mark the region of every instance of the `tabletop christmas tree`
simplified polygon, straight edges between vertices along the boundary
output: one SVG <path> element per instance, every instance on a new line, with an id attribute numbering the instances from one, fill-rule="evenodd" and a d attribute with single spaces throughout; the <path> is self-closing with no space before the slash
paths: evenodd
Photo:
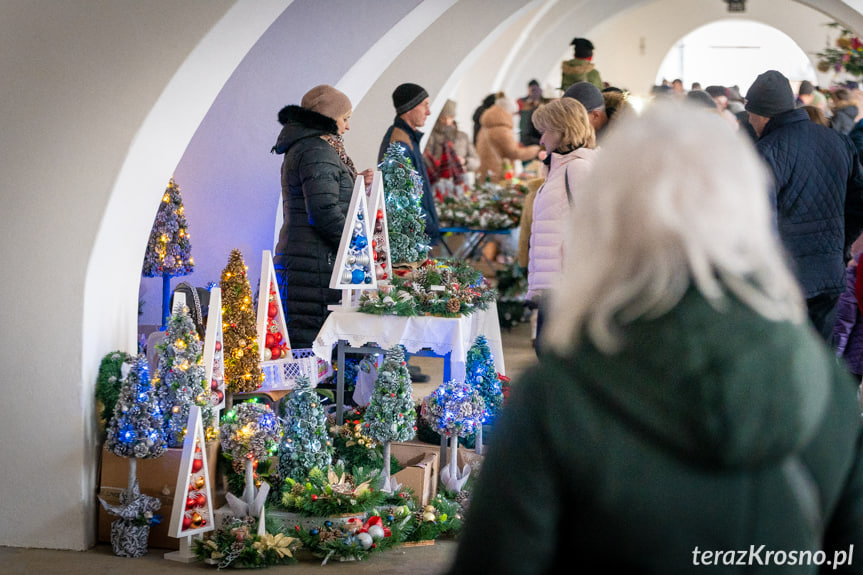
<path id="1" fill-rule="evenodd" d="M 258 349 L 255 310 L 252 298 L 252 292 L 242 254 L 238 249 L 233 249 L 230 255 L 229 261 L 222 273 L 220 285 L 222 300 L 223 326 L 223 340 L 226 384 L 230 392 L 250 392 L 259 388 L 263 380 Z"/>
<path id="2" fill-rule="evenodd" d="M 213 426 L 213 409 L 210 399 L 211 391 L 206 379 L 206 369 L 203 363 L 202 345 L 187 306 L 178 307 L 177 312 L 170 316 L 163 342 L 157 345 L 158 367 L 154 381 L 158 402 L 165 419 L 165 437 L 170 447 L 179 447 L 183 444 L 190 407 L 195 404 L 201 408 L 204 423 L 208 428 Z"/>
<path id="3" fill-rule="evenodd" d="M 278 450 L 278 444 L 283 432 L 281 423 L 269 406 L 253 400 L 241 403 L 225 413 L 221 421 L 220 436 L 222 450 L 231 460 L 235 471 L 245 473 L 245 488 L 241 499 L 228 492 L 225 496 L 234 515 L 238 517 L 252 516 L 258 517 L 263 507 L 269 488 L 269 484 L 262 483 L 260 490 L 256 489 L 254 478 L 254 470 L 259 460 L 273 455 Z"/>
<path id="4" fill-rule="evenodd" d="M 283 439 L 279 447 L 279 476 L 283 479 L 289 478 L 299 481 L 305 480 L 312 468 L 327 469 L 332 460 L 333 446 L 327 430 L 326 416 L 320 397 L 307 376 L 301 374 L 296 381 L 296 386 L 287 399 Z"/>
<path id="5" fill-rule="evenodd" d="M 119 517 L 111 525 L 111 540 L 114 553 L 121 556 L 136 557 L 146 554 L 150 523 L 156 520 L 152 514 L 162 506 L 160 500 L 140 493 L 136 471 L 137 459 L 158 458 L 166 452 L 166 443 L 163 431 L 163 419 L 150 380 L 147 359 L 143 354 L 135 358 L 134 363 L 120 391 L 107 431 L 106 447 L 116 455 L 128 458 L 130 462 L 128 487 L 120 493 L 120 505 L 111 505 L 100 498 L 102 504 L 108 512 Z"/>
<path id="6" fill-rule="evenodd" d="M 383 489 L 389 491 L 391 487 L 389 466 L 392 441 L 404 442 L 412 439 L 416 433 L 415 423 L 416 413 L 412 397 L 411 379 L 407 367 L 402 347 L 399 344 L 386 352 L 382 365 L 379 369 L 371 399 L 364 416 L 366 424 L 365 434 L 373 440 L 383 445 Z"/>
<path id="7" fill-rule="evenodd" d="M 430 396 L 424 398 L 421 410 L 422 416 L 437 433 L 450 438 L 450 461 L 441 471 L 441 481 L 450 491 L 459 492 L 470 475 L 470 466 L 466 464 L 463 470 L 458 470 L 457 457 L 458 438 L 473 434 L 480 423 L 485 412 L 484 402 L 479 392 L 469 385 L 455 381 L 442 383 Z"/>
<path id="8" fill-rule="evenodd" d="M 491 421 L 499 412 L 503 404 L 503 395 L 498 374 L 494 362 L 487 339 L 484 335 L 479 335 L 467 352 L 466 367 L 466 383 L 475 389 L 483 399 L 485 408 L 483 418 L 477 427 L 475 447 L 478 454 L 482 454 L 482 424 Z"/>
<path id="9" fill-rule="evenodd" d="M 383 175 L 389 236 L 390 256 L 393 264 L 404 263 L 415 263 L 424 261 L 430 249 L 429 240 L 425 232 L 425 216 L 422 211 L 421 202 L 423 190 L 421 178 L 406 156 L 400 144 L 394 143 L 389 146 L 380 167 Z"/>
<path id="10" fill-rule="evenodd" d="M 339 307 L 355 307 L 354 297 L 359 290 L 377 288 L 377 281 L 374 266 L 374 254 L 372 246 L 372 230 L 364 185 L 362 180 L 358 178 L 355 184 L 336 256 L 329 288 L 343 290 L 341 306 L 330 305 L 330 310 Z"/>
<path id="11" fill-rule="evenodd" d="M 163 195 L 147 245 L 142 273 L 146 277 L 163 277 L 162 316 L 162 328 L 166 326 L 170 303 L 170 278 L 191 274 L 195 265 L 191 254 L 191 246 L 180 189 L 172 177 Z"/>

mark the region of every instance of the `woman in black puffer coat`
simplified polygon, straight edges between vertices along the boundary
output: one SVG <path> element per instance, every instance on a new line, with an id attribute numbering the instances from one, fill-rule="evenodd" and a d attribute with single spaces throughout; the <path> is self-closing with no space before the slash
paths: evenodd
<path id="1" fill-rule="evenodd" d="M 274 259 L 281 297 L 285 307 L 292 348 L 310 348 L 328 313 L 327 305 L 339 302 L 342 292 L 328 288 L 357 173 L 352 161 L 345 152 L 341 136 L 348 130 L 352 106 L 346 95 L 330 86 L 321 84 L 304 95 L 300 106 L 290 105 L 279 111 L 279 120 L 283 128 L 272 151 L 284 155 L 281 176 L 284 221 L 281 229 Z M 359 174 L 371 180 L 371 170 Z"/>

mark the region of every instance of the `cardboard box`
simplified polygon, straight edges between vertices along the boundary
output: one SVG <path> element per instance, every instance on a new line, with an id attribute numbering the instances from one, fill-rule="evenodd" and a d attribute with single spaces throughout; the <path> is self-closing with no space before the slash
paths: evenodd
<path id="1" fill-rule="evenodd" d="M 149 546 L 154 548 L 179 549 L 179 540 L 168 535 L 168 528 L 173 507 L 174 497 L 179 469 L 182 458 L 182 448 L 169 448 L 163 456 L 153 459 L 138 459 L 137 464 L 137 476 L 141 493 L 160 498 L 162 506 L 156 513 L 162 517 L 161 523 L 150 527 Z M 129 477 L 129 459 L 117 456 L 104 447 L 101 453 L 99 488 L 97 494 L 110 504 L 119 506 L 119 493 L 128 487 Z M 209 466 L 209 477 L 214 510 L 224 503 L 224 490 L 221 482 L 216 482 L 219 441 L 214 441 L 207 444 L 207 459 Z M 117 518 L 108 514 L 100 503 L 98 507 L 98 540 L 102 542 L 110 542 L 110 525 Z"/>
<path id="2" fill-rule="evenodd" d="M 418 504 L 425 506 L 437 494 L 440 470 L 439 447 L 421 442 L 406 442 L 391 444 L 391 453 L 404 468 L 393 476 L 396 481 L 413 490 Z"/>

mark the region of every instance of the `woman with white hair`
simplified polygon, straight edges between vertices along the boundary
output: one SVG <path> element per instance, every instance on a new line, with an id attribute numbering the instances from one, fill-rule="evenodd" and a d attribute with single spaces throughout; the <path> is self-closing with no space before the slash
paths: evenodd
<path id="1" fill-rule="evenodd" d="M 753 565 L 777 565 L 782 572 L 815 572 L 826 561 L 839 572 L 861 573 L 863 562 L 853 545 L 863 542 L 863 472 L 859 413 L 853 382 L 807 322 L 806 304 L 773 230 L 764 169 L 751 147 L 712 115 L 668 103 L 651 106 L 642 117 L 629 117 L 608 139 L 587 183 L 576 192 L 562 274 L 553 294 L 545 337 L 548 353 L 514 385 L 476 487 L 451 573 L 550 573 L 587 572 L 690 573 L 702 566 L 722 565 L 723 572 L 749 572 Z"/>

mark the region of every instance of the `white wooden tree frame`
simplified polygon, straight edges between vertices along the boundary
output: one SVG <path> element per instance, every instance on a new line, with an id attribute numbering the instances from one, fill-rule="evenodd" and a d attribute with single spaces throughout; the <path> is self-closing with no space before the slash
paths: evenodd
<path id="1" fill-rule="evenodd" d="M 165 554 L 164 558 L 184 562 L 195 560 L 191 547 L 192 537 L 215 529 L 212 501 L 212 492 L 209 477 L 205 438 L 200 408 L 194 405 L 190 409 L 186 435 L 184 441 L 181 461 L 174 496 L 174 501 L 168 533 L 171 537 L 180 538 L 180 551 Z M 183 528 L 183 518 L 190 512 L 199 514 L 203 520 L 202 525 L 196 528 Z M 186 509 L 186 499 L 199 494 L 205 495 L 206 503 L 191 510 Z M 200 469 L 194 470 L 195 459 L 201 461 Z"/>
<path id="2" fill-rule="evenodd" d="M 264 250 L 262 254 L 261 276 L 259 286 L 257 317 L 257 326 L 259 357 L 260 361 L 265 361 L 266 337 L 268 330 L 268 318 L 269 297 L 271 289 L 275 292 L 274 301 L 277 307 L 275 321 L 287 347 L 285 355 L 278 358 L 278 360 L 292 360 L 291 347 L 283 305 L 281 300 L 275 273 L 272 255 L 269 250 Z"/>
<path id="3" fill-rule="evenodd" d="M 226 392 L 224 369 L 223 336 L 221 305 L 221 290 L 218 286 L 211 289 L 208 317 L 203 348 L 203 362 L 206 372 L 206 381 L 211 391 L 210 402 L 214 409 L 215 424 L 218 425 L 220 410 L 224 409 Z M 215 379 L 217 383 L 216 390 L 212 389 L 212 383 Z M 213 393 L 217 390 L 221 392 L 221 401 L 218 400 L 218 394 Z"/>
<path id="4" fill-rule="evenodd" d="M 382 253 L 386 254 L 385 262 L 381 264 L 385 275 L 381 278 L 377 278 L 377 282 L 387 284 L 391 283 L 393 275 L 390 253 L 386 205 L 382 171 L 380 170 L 375 170 L 371 188 L 371 194 L 369 200 L 370 226 L 372 230 L 372 237 L 376 236 L 374 230 L 377 212 L 380 212 L 382 216 L 381 220 L 382 224 L 382 238 L 374 250 L 378 254 Z M 377 260 L 373 263 L 377 264 Z"/>
<path id="5" fill-rule="evenodd" d="M 339 247 L 330 283 L 330 289 L 341 289 L 343 293 L 341 305 L 330 305 L 329 309 L 336 309 L 356 307 L 356 297 L 361 291 L 377 289 L 377 282 L 374 271 L 374 258 L 371 245 L 372 231 L 364 182 L 362 178 L 358 177 L 354 189 Z M 361 264 L 351 264 L 350 257 L 358 258 L 362 257 L 369 269 L 370 283 L 355 283 L 348 281 L 348 277 L 353 269 L 357 269 Z M 365 247 L 357 250 L 351 248 L 352 240 L 358 223 L 360 232 L 367 240 Z"/>

